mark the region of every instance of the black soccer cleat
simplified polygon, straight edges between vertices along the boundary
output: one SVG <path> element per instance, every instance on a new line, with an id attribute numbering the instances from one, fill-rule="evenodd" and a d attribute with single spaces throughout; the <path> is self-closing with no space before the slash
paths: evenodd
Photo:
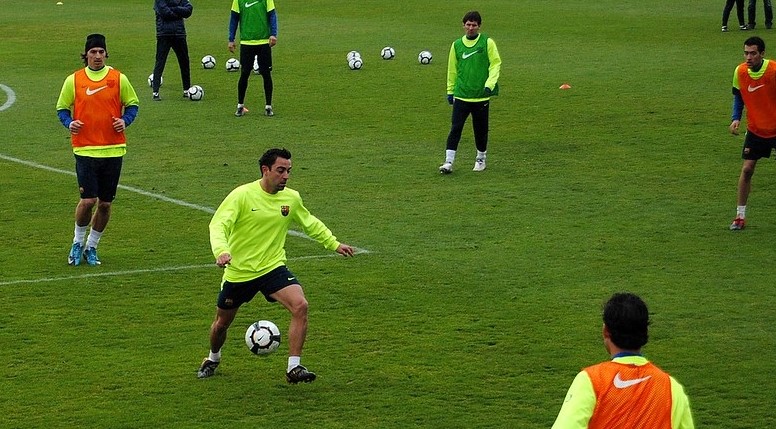
<path id="1" fill-rule="evenodd" d="M 308 383 L 313 382 L 316 378 L 316 374 L 307 370 L 304 366 L 298 365 L 290 371 L 286 373 L 287 382 L 291 384 L 296 384 L 301 382 Z"/>
<path id="2" fill-rule="evenodd" d="M 198 371 L 197 376 L 201 379 L 210 377 L 214 375 L 215 371 L 218 366 L 220 362 L 216 362 L 212 361 L 207 358 L 205 358 L 202 363 Z"/>

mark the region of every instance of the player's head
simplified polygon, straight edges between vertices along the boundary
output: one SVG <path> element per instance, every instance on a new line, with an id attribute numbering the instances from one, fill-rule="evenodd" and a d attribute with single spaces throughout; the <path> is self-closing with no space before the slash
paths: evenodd
<path id="1" fill-rule="evenodd" d="M 273 165 L 274 165 L 278 158 L 282 158 L 287 160 L 291 160 L 291 152 L 284 148 L 273 148 L 268 150 L 263 154 L 259 160 L 259 166 L 263 175 L 264 167 L 271 169 Z"/>
<path id="2" fill-rule="evenodd" d="M 649 312 L 646 304 L 640 297 L 631 293 L 616 293 L 604 304 L 603 315 L 604 329 L 609 333 L 608 339 L 617 347 L 624 350 L 639 351 L 648 341 Z"/>
<path id="3" fill-rule="evenodd" d="M 101 69 L 104 65 L 104 59 L 108 57 L 105 36 L 101 34 L 94 33 L 87 36 L 84 51 L 81 55 L 81 57 L 85 65 L 95 70 Z"/>
<path id="4" fill-rule="evenodd" d="M 744 42 L 744 46 L 756 46 L 759 53 L 762 54 L 765 52 L 765 43 L 764 41 L 761 37 L 755 36 L 751 37 L 750 37 Z"/>
<path id="5" fill-rule="evenodd" d="M 482 22 L 481 14 L 477 11 L 469 11 L 463 16 L 462 23 L 465 24 L 468 22 L 476 22 L 478 26 L 480 26 Z"/>
<path id="6" fill-rule="evenodd" d="M 285 189 L 291 168 L 291 153 L 285 149 L 274 148 L 265 152 L 259 160 L 259 164 L 261 172 L 261 178 L 262 188 L 270 194 L 274 194 Z"/>

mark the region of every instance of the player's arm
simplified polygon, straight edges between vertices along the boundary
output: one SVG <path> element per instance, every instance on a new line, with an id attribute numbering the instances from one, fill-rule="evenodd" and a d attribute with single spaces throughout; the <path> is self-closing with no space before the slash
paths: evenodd
<path id="1" fill-rule="evenodd" d="M 487 51 L 489 60 L 488 77 L 484 86 L 492 91 L 497 83 L 500 76 L 500 70 L 502 62 L 495 41 L 489 38 L 487 44 Z"/>
<path id="2" fill-rule="evenodd" d="M 177 20 L 179 17 L 175 10 L 168 4 L 167 0 L 155 0 L 154 5 L 154 10 L 162 19 L 166 21 L 170 21 Z"/>
<path id="3" fill-rule="evenodd" d="M 187 0 L 183 0 L 180 5 L 174 7 L 174 12 L 179 18 L 184 19 L 191 17 L 193 10 L 193 5 Z"/>
<path id="4" fill-rule="evenodd" d="M 672 429 L 694 429 L 694 424 L 692 416 L 688 397 L 684 391 L 684 387 L 671 376 L 672 408 Z"/>
<path id="5" fill-rule="evenodd" d="M 234 191 L 224 199 L 215 212 L 209 224 L 209 234 L 212 254 L 216 258 L 218 262 L 221 255 L 231 253 L 228 241 L 236 221 L 239 208 L 239 204 Z"/>
<path id="6" fill-rule="evenodd" d="M 731 134 L 735 135 L 739 134 L 740 121 L 742 117 L 744 106 L 744 104 L 740 89 L 738 78 L 738 67 L 734 72 L 732 88 L 733 100 L 731 119 L 731 123 L 729 127 Z"/>
<path id="7" fill-rule="evenodd" d="M 296 208 L 292 211 L 295 215 L 294 221 L 300 226 L 305 234 L 314 239 L 322 245 L 328 250 L 337 251 L 340 245 L 336 238 L 325 224 L 309 212 L 300 199 Z"/>
<path id="8" fill-rule="evenodd" d="M 554 424 L 551 429 L 587 429 L 589 421 L 593 413 L 596 403 L 596 399 L 591 380 L 586 371 L 581 371 L 574 379 L 568 391 L 563 404 Z"/>
<path id="9" fill-rule="evenodd" d="M 455 42 L 451 46 L 448 57 L 447 79 L 446 92 L 447 95 L 452 95 L 454 92 L 455 83 L 457 78 L 457 61 L 455 49 Z"/>
<path id="10" fill-rule="evenodd" d="M 230 18 L 228 32 L 228 39 L 229 49 L 232 53 L 234 51 L 234 47 L 236 34 L 240 19 L 240 12 L 239 5 L 237 0 L 233 0 L 230 14 Z"/>
<path id="11" fill-rule="evenodd" d="M 139 100 L 134 89 L 126 76 L 122 73 L 120 76 L 120 84 L 121 102 L 124 107 L 124 111 L 120 119 L 123 120 L 125 129 L 135 120 L 139 107 Z"/>
<path id="12" fill-rule="evenodd" d="M 69 129 L 71 124 L 73 121 L 71 107 L 73 106 L 75 99 L 74 75 L 71 74 L 66 78 L 59 95 L 56 105 L 56 109 L 58 117 L 63 126 Z"/>

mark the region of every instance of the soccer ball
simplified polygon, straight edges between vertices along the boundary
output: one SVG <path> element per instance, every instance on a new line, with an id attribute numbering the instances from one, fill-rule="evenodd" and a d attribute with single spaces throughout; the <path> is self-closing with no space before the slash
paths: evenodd
<path id="1" fill-rule="evenodd" d="M 270 354 L 276 350 L 280 344 L 281 340 L 281 335 L 279 329 L 273 322 L 265 320 L 260 320 L 249 326 L 246 332 L 245 337 L 246 344 L 249 350 L 255 354 L 260 355 Z"/>
<path id="2" fill-rule="evenodd" d="M 154 77 L 153 73 L 149 75 L 148 80 L 149 87 L 153 87 L 153 77 Z M 164 76 L 160 77 L 160 86 L 162 86 L 163 82 L 163 77 Z"/>
<path id="3" fill-rule="evenodd" d="M 204 91 L 202 87 L 198 85 L 193 85 L 187 90 L 188 96 L 189 99 L 193 101 L 198 101 L 202 99 L 204 95 Z"/>
<path id="4" fill-rule="evenodd" d="M 207 55 L 202 58 L 201 62 L 204 69 L 212 69 L 216 66 L 216 61 L 214 57 L 210 55 Z"/>
<path id="5" fill-rule="evenodd" d="M 358 70 L 362 68 L 363 62 L 361 58 L 359 57 L 354 57 L 348 61 L 348 65 L 351 70 Z"/>
<path id="6" fill-rule="evenodd" d="M 231 58 L 225 63 L 226 70 L 230 72 L 234 72 L 240 69 L 240 61 L 235 58 Z"/>
<path id="7" fill-rule="evenodd" d="M 361 56 L 360 53 L 358 51 L 352 50 L 354 51 L 350 51 L 347 55 L 347 59 L 348 63 L 351 59 L 355 58 L 359 58 L 360 60 Z"/>
<path id="8" fill-rule="evenodd" d="M 254 59 L 253 68 L 253 72 L 256 74 L 260 74 L 260 71 L 258 62 L 257 58 Z"/>
<path id="9" fill-rule="evenodd" d="M 381 57 L 386 60 L 388 60 L 393 59 L 395 55 L 395 50 L 391 47 L 384 47 L 381 52 Z"/>
<path id="10" fill-rule="evenodd" d="M 431 52 L 424 50 L 419 53 L 418 58 L 419 63 L 425 65 L 429 64 L 432 60 L 432 56 Z"/>

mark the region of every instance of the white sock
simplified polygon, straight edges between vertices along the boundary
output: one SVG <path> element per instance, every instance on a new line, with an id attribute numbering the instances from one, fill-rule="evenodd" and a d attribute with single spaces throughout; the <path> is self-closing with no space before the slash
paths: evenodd
<path id="1" fill-rule="evenodd" d="M 295 367 L 300 365 L 301 357 L 299 356 L 289 356 L 288 361 L 288 365 L 287 372 L 289 372 Z"/>
<path id="2" fill-rule="evenodd" d="M 221 357 L 221 353 L 220 350 L 214 354 L 211 350 L 207 359 L 213 362 L 220 362 Z"/>
<path id="3" fill-rule="evenodd" d="M 86 245 L 86 249 L 92 248 L 96 249 L 99 243 L 101 237 L 104 231 L 103 232 L 99 232 L 93 229 L 92 228 L 87 239 Z"/>
<path id="4" fill-rule="evenodd" d="M 486 151 L 482 152 L 478 150 L 477 152 L 476 159 L 480 160 L 480 159 L 485 161 L 487 152 Z"/>
<path id="5" fill-rule="evenodd" d="M 266 106 L 265 104 L 265 109 L 270 109 L 273 107 L 269 104 L 267 104 Z"/>
<path id="6" fill-rule="evenodd" d="M 454 150 L 446 150 L 445 155 L 445 163 L 450 163 L 452 164 L 454 162 L 456 154 L 456 151 Z"/>
<path id="7" fill-rule="evenodd" d="M 736 217 L 741 218 L 745 218 L 746 206 L 747 205 L 742 205 L 744 206 L 737 206 L 737 212 Z"/>
<path id="8" fill-rule="evenodd" d="M 79 226 L 76 222 L 74 230 L 74 236 L 73 243 L 79 243 L 83 244 L 87 229 L 88 229 L 88 225 L 84 226 Z"/>
<path id="9" fill-rule="evenodd" d="M 240 103 L 238 103 L 237 106 L 238 109 L 244 107 L 244 104 Z"/>

